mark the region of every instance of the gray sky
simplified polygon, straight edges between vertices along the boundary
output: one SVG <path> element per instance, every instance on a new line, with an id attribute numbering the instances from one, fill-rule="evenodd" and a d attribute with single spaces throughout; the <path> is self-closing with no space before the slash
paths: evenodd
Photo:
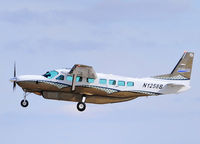
<path id="1" fill-rule="evenodd" d="M 44 143 L 53 144 L 89 143 L 101 144 L 105 143 L 126 144 L 132 143 L 149 144 L 199 144 L 200 140 L 200 113 L 199 80 L 200 31 L 199 27 L 200 23 L 200 2 L 196 0 L 125 0 L 109 0 L 99 1 L 79 0 L 75 1 L 63 0 L 56 1 L 52 0 L 19 0 L 17 1 L 11 0 L 1 1 L 0 8 L 0 42 L 1 90 L 0 113 L 0 143 L 5 144 L 36 144 Z M 99 105 L 87 104 L 87 110 L 83 113 L 77 112 L 76 107 L 76 103 L 68 102 L 47 100 L 33 94 L 29 95 L 28 98 L 30 105 L 27 109 L 21 108 L 19 103 L 23 97 L 23 91 L 18 87 L 13 94 L 12 85 L 8 80 L 13 76 L 13 62 L 17 61 L 17 71 L 18 75 L 29 74 L 42 74 L 49 70 L 60 68 L 71 67 L 76 63 L 92 65 L 97 72 L 111 73 L 119 75 L 134 77 L 145 77 L 168 73 L 173 69 L 185 50 L 195 52 L 195 58 L 191 84 L 192 88 L 190 91 L 177 95 L 168 95 L 156 97 L 141 98 L 131 101 L 117 104 Z"/>

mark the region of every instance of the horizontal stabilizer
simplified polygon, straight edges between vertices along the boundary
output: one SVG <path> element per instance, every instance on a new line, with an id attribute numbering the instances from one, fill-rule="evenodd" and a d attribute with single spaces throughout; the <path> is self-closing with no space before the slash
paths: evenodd
<path id="1" fill-rule="evenodd" d="M 186 87 L 185 85 L 177 84 L 168 84 L 166 85 L 165 85 L 163 89 L 159 91 L 159 93 L 166 94 L 170 94 L 179 93 L 189 89 L 191 87 Z"/>

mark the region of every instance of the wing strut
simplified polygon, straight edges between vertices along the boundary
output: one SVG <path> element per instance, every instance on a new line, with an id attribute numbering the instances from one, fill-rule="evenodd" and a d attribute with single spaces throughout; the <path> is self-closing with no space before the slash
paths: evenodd
<path id="1" fill-rule="evenodd" d="M 76 73 L 74 74 L 73 75 L 72 87 L 71 91 L 74 92 L 75 91 L 75 87 L 77 74 Z"/>

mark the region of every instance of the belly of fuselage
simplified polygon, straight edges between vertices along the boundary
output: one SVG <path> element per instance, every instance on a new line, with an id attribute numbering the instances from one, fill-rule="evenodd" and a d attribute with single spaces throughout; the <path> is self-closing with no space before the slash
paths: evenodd
<path id="1" fill-rule="evenodd" d="M 66 101 L 81 102 L 82 98 L 82 95 L 73 93 L 57 92 L 43 92 L 43 97 L 46 99 L 59 100 Z M 117 97 L 101 96 L 92 95 L 90 96 L 86 96 L 86 101 L 85 101 L 86 103 L 101 104 L 115 103 L 119 102 L 128 101 L 136 98 L 138 97 L 131 97 L 121 98 Z"/>

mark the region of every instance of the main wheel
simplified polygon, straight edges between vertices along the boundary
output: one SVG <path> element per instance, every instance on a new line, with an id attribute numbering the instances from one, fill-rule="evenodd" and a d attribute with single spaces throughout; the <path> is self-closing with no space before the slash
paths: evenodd
<path id="1" fill-rule="evenodd" d="M 29 104 L 27 100 L 22 100 L 21 103 L 22 108 L 23 107 L 27 107 Z"/>
<path id="2" fill-rule="evenodd" d="M 86 104 L 82 102 L 79 102 L 77 105 L 77 109 L 82 112 L 83 111 L 86 109 Z"/>

